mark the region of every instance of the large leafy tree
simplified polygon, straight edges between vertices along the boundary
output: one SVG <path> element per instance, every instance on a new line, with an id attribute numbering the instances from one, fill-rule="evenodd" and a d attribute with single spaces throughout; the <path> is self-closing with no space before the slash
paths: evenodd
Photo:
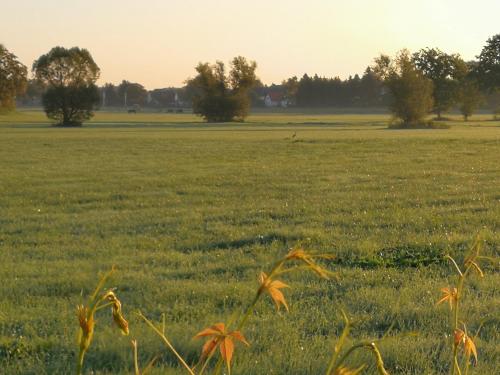
<path id="1" fill-rule="evenodd" d="M 458 100 L 458 107 L 463 116 L 465 121 L 475 112 L 484 101 L 484 98 L 477 75 L 477 62 L 470 62 L 465 65 L 465 69 L 459 81 Z"/>
<path id="2" fill-rule="evenodd" d="M 477 110 L 484 100 L 480 87 L 477 81 L 471 77 L 467 77 L 461 81 L 460 85 L 459 94 L 459 109 L 463 116 L 465 121 L 468 121 L 469 117 Z"/>
<path id="3" fill-rule="evenodd" d="M 477 73 L 478 79 L 483 89 L 487 91 L 491 96 L 495 114 L 500 114 L 500 34 L 498 34 L 488 39 L 486 44 L 478 57 L 478 63 L 476 71 Z"/>
<path id="4" fill-rule="evenodd" d="M 392 101 L 389 108 L 396 118 L 400 119 L 404 127 L 412 127 L 420 125 L 424 120 L 426 115 L 433 109 L 433 85 L 431 80 L 425 77 L 421 71 L 417 68 L 408 51 L 402 50 L 395 59 L 391 59 L 389 56 L 383 55 L 376 59 L 373 69 L 374 73 L 382 79 L 389 90 L 392 97 Z"/>
<path id="5" fill-rule="evenodd" d="M 118 87 L 118 94 L 124 106 L 142 106 L 146 104 L 148 93 L 146 89 L 140 84 L 127 81 L 123 80 L 121 84 Z"/>
<path id="6" fill-rule="evenodd" d="M 448 111 L 457 102 L 459 94 L 459 81 L 462 77 L 466 69 L 465 63 L 458 54 L 447 54 L 438 49 L 427 48 L 421 50 L 413 55 L 413 59 L 416 67 L 423 72 L 423 74 L 433 82 L 434 111 L 440 119 L 442 113 Z"/>
<path id="7" fill-rule="evenodd" d="M 0 111 L 7 111 L 15 109 L 15 100 L 17 96 L 23 94 L 26 88 L 27 82 L 27 68 L 22 63 L 18 61 L 17 57 L 6 49 L 1 43 L 0 46 Z"/>
<path id="8" fill-rule="evenodd" d="M 48 117 L 57 121 L 59 125 L 70 126 L 81 125 L 83 121 L 90 119 L 94 115 L 94 110 L 99 103 L 99 91 L 95 83 L 100 76 L 100 70 L 88 50 L 75 47 L 68 49 L 57 46 L 34 62 L 33 69 L 36 78 L 48 87 L 42 97 L 43 106 Z"/>
<path id="9" fill-rule="evenodd" d="M 500 91 L 500 34 L 498 34 L 488 39 L 488 40 L 481 53 L 478 57 L 478 61 L 477 70 L 479 78 L 484 88 L 485 88 L 492 93 Z"/>
<path id="10" fill-rule="evenodd" d="M 188 80 L 187 85 L 193 93 L 193 111 L 203 117 L 210 122 L 225 122 L 237 120 L 242 120 L 248 115 L 251 101 L 249 95 L 251 90 L 257 82 L 257 78 L 255 72 L 257 66 L 255 62 L 249 62 L 243 57 L 239 56 L 232 60 L 230 73 L 228 75 L 224 63 L 219 61 L 212 65 L 205 63 L 201 63 L 196 67 L 197 75 L 195 78 Z"/>

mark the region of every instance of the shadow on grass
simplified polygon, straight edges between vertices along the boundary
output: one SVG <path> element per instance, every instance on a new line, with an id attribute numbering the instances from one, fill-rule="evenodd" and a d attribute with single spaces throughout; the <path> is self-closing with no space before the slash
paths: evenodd
<path id="1" fill-rule="evenodd" d="M 288 247 L 295 245 L 299 240 L 303 239 L 302 237 L 293 235 L 285 235 L 277 233 L 269 233 L 271 234 L 261 235 L 254 237 L 250 237 L 233 240 L 229 240 L 214 242 L 210 242 L 205 244 L 201 244 L 195 247 L 195 250 L 208 251 L 216 250 L 239 249 L 246 247 L 251 247 L 257 245 L 269 245 L 276 242 Z M 194 250 L 192 248 L 188 250 Z M 182 249 L 185 250 L 189 249 Z"/>

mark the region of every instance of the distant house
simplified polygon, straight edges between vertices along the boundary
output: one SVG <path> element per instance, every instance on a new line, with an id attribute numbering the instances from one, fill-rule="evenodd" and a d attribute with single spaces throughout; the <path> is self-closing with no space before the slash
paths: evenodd
<path id="1" fill-rule="evenodd" d="M 149 106 L 150 105 L 152 104 L 154 100 L 150 91 L 148 91 L 147 96 L 146 102 Z M 158 104 L 156 102 L 156 100 L 154 104 Z"/>
<path id="2" fill-rule="evenodd" d="M 265 96 L 264 101 L 266 107 L 282 107 L 284 108 L 288 106 L 288 101 L 283 93 L 275 91 L 276 92 L 270 92 Z"/>

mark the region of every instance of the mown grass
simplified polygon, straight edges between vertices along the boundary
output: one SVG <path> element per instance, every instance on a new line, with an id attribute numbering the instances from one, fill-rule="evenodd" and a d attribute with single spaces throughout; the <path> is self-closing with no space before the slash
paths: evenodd
<path id="1" fill-rule="evenodd" d="M 228 317 L 229 311 L 252 298 L 260 270 L 299 242 L 307 249 L 339 255 L 328 266 L 339 272 L 340 281 L 322 281 L 308 275 L 294 276 L 287 282 L 293 287 L 287 295 L 291 313 L 276 314 L 271 303 L 259 305 L 244 335 L 253 345 L 238 352 L 234 360 L 233 374 L 315 374 L 325 371 L 334 340 L 342 331 L 341 307 L 359 322 L 353 332 L 360 337 L 377 337 L 395 322 L 394 333 L 418 331 L 420 336 L 385 341 L 380 347 L 389 371 L 396 374 L 445 374 L 449 360 L 447 306 L 436 306 L 441 287 L 449 285 L 450 268 L 440 257 L 448 252 L 460 259 L 475 233 L 482 229 L 488 255 L 498 255 L 500 242 L 500 123 L 478 116 L 466 124 L 454 117 L 446 130 L 387 130 L 387 115 L 256 114 L 240 125 L 204 124 L 191 115 L 99 113 L 91 123 L 77 129 L 55 129 L 36 111 L 0 117 L 0 374 L 71 374 L 76 352 L 75 307 L 95 285 L 98 273 L 116 264 L 119 270 L 113 280 L 130 321 L 131 336 L 139 339 L 141 362 L 161 350 L 161 343 L 133 313 L 137 308 L 155 319 L 165 312 L 168 336 L 188 359 L 196 359 L 201 345 L 191 338 L 202 328 Z M 477 343 L 479 354 L 478 374 L 493 374 L 499 368 L 499 274 L 492 266 L 484 279 L 474 279 L 465 311 L 471 330 L 487 319 Z M 133 370 L 129 338 L 117 338 L 109 321 L 98 321 L 96 338 L 85 360 L 95 374 L 128 374 Z M 174 358 L 163 350 L 155 374 L 181 373 Z"/>

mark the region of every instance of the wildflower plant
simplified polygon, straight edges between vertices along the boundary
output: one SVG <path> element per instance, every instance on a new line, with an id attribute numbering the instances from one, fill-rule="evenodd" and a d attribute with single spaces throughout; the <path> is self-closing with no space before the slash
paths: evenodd
<path id="1" fill-rule="evenodd" d="M 317 263 L 315 259 L 332 259 L 334 256 L 327 254 L 310 254 L 300 247 L 290 249 L 288 253 L 284 257 L 277 261 L 268 273 L 262 272 L 259 277 L 259 287 L 253 300 L 244 312 L 243 316 L 238 325 L 238 330 L 243 327 L 252 313 L 257 303 L 264 294 L 268 294 L 272 299 L 278 311 L 282 304 L 288 312 L 289 308 L 283 293 L 279 290 L 285 288 L 289 288 L 289 286 L 277 278 L 283 275 L 289 273 L 302 270 L 311 271 L 321 278 L 328 279 L 336 275 Z"/>
<path id="2" fill-rule="evenodd" d="M 468 333 L 465 323 L 461 320 L 460 311 L 462 303 L 465 285 L 468 278 L 474 273 L 480 277 L 484 277 L 484 273 L 480 267 L 480 262 L 486 260 L 492 260 L 492 258 L 481 255 L 483 243 L 478 236 L 466 256 L 462 266 L 450 255 L 445 256 L 451 263 L 458 276 L 455 286 L 449 287 L 445 287 L 441 289 L 442 295 L 436 304 L 448 303 L 451 315 L 451 320 L 452 355 L 450 367 L 450 373 L 453 375 L 468 375 L 472 358 L 477 365 L 478 357 L 475 341 L 481 328 L 481 326 L 473 336 Z M 460 357 L 461 349 L 463 349 L 462 361 L 460 361 Z"/>
<path id="3" fill-rule="evenodd" d="M 236 345 L 250 346 L 243 332 L 256 306 L 261 299 L 268 295 L 278 311 L 283 307 L 288 312 L 290 308 L 284 293 L 290 286 L 283 282 L 282 278 L 287 274 L 298 271 L 309 271 L 321 278 L 328 279 L 336 275 L 317 263 L 317 259 L 332 259 L 331 255 L 309 253 L 299 246 L 291 249 L 266 272 L 261 272 L 258 278 L 258 285 L 254 298 L 241 312 L 235 312 L 226 323 L 219 322 L 199 332 L 193 338 L 205 340 L 197 363 L 191 366 L 174 347 L 165 334 L 165 316 L 162 323 L 156 324 L 139 312 L 139 316 L 161 339 L 165 345 L 175 356 L 182 367 L 191 375 L 203 375 L 210 367 L 211 359 L 218 356 L 217 362 L 213 370 L 214 375 L 220 374 L 224 364 L 229 375 L 231 371 Z M 484 274 L 480 266 L 480 262 L 489 258 L 481 255 L 482 242 L 476 239 L 461 267 L 450 255 L 446 257 L 452 264 L 458 275 L 456 285 L 441 288 L 442 295 L 437 304 L 448 303 L 451 312 L 452 360 L 450 369 L 451 375 L 467 375 L 472 361 L 477 364 L 478 356 L 475 342 L 480 329 L 473 336 L 469 333 L 466 325 L 460 318 L 460 309 L 465 283 L 470 274 L 475 273 L 483 278 Z M 100 310 L 110 306 L 114 323 L 125 336 L 129 333 L 128 323 L 122 312 L 122 304 L 113 290 L 103 290 L 104 284 L 114 271 L 113 269 L 103 276 L 86 305 L 78 305 L 77 310 L 79 325 L 79 351 L 76 375 L 81 375 L 85 356 L 92 342 L 95 325 L 95 314 Z M 371 353 L 378 375 L 388 375 L 378 344 L 387 337 L 388 331 L 382 338 L 374 340 L 353 340 L 349 338 L 353 323 L 342 310 L 345 325 L 343 331 L 333 349 L 332 355 L 327 367 L 326 375 L 361 375 L 367 367 L 367 363 L 352 367 L 348 364 L 351 355 L 359 350 L 366 350 Z M 153 367 L 158 357 L 154 357 L 141 371 L 138 361 L 138 345 L 136 340 L 132 340 L 135 375 L 146 375 Z"/>
<path id="4" fill-rule="evenodd" d="M 327 368 L 326 375 L 350 375 L 361 374 L 367 366 L 364 364 L 354 370 L 346 367 L 345 363 L 347 360 L 355 351 L 363 349 L 368 350 L 374 357 L 378 375 L 390 375 L 387 371 L 381 354 L 377 345 L 380 341 L 384 340 L 390 330 L 380 339 L 376 340 L 366 340 L 356 341 L 349 347 L 345 349 L 347 341 L 349 337 L 352 326 L 352 322 L 343 310 L 342 313 L 345 325 L 341 335 L 337 343 L 335 344 L 332 356 Z"/>
<path id="5" fill-rule="evenodd" d="M 81 304 L 77 306 L 77 316 L 79 325 L 78 338 L 79 349 L 78 354 L 76 368 L 76 374 L 81 375 L 83 370 L 85 356 L 93 340 L 95 325 L 96 324 L 95 315 L 98 311 L 107 307 L 111 307 L 112 314 L 112 318 L 116 325 L 120 330 L 123 335 L 129 335 L 129 330 L 128 323 L 123 315 L 121 302 L 112 290 L 102 291 L 106 282 L 114 272 L 114 267 L 101 278 L 94 292 L 90 297 L 86 305 Z"/>
<path id="6" fill-rule="evenodd" d="M 314 273 L 318 276 L 324 279 L 330 279 L 334 274 L 326 269 L 316 262 L 317 259 L 332 259 L 334 256 L 327 254 L 312 254 L 307 252 L 301 247 L 291 248 L 284 257 L 277 261 L 268 273 L 262 272 L 259 277 L 259 286 L 253 300 L 243 313 L 242 317 L 236 325 L 238 332 L 247 324 L 249 318 L 252 314 L 257 304 L 263 295 L 268 294 L 274 303 L 278 311 L 282 304 L 288 312 L 289 308 L 284 295 L 280 289 L 289 288 L 289 286 L 277 278 L 288 273 L 299 271 L 310 271 Z M 229 363 L 226 363 L 229 371 Z"/>
<path id="7" fill-rule="evenodd" d="M 142 318 L 162 340 L 169 349 L 177 358 L 180 364 L 192 375 L 196 374 L 203 375 L 207 369 L 212 358 L 219 352 L 220 356 L 214 370 L 214 374 L 219 374 L 222 369 L 222 364 L 225 363 L 228 375 L 231 375 L 231 362 L 233 358 L 235 349 L 235 343 L 240 343 L 246 346 L 250 345 L 242 332 L 260 299 L 265 295 L 269 295 L 278 311 L 282 305 L 288 312 L 289 307 L 282 290 L 290 287 L 277 278 L 289 273 L 302 270 L 311 271 L 321 278 L 328 279 L 335 275 L 316 262 L 317 259 L 331 259 L 332 255 L 320 254 L 310 254 L 300 247 L 289 250 L 287 254 L 276 262 L 269 272 L 261 272 L 259 278 L 259 284 L 254 298 L 239 317 L 235 315 L 226 323 L 217 323 L 203 330 L 193 337 L 197 339 L 206 338 L 198 363 L 191 368 L 169 341 L 165 334 L 164 329 L 160 329 L 143 315 L 139 314 Z"/>

